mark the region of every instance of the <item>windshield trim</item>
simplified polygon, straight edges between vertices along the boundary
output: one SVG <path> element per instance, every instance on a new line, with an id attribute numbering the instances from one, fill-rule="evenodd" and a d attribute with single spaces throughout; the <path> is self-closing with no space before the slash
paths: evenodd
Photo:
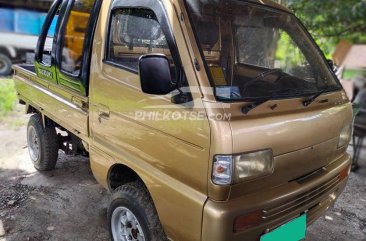
<path id="1" fill-rule="evenodd" d="M 335 92 L 342 90 L 342 86 L 338 78 L 335 73 L 326 62 L 328 62 L 323 52 L 310 33 L 306 27 L 302 22 L 293 12 L 267 5 L 265 6 L 261 4 L 256 2 L 250 1 L 236 0 L 240 2 L 244 2 L 249 5 L 255 6 L 262 9 L 277 12 L 282 14 L 286 14 L 292 16 L 297 22 L 297 23 L 308 39 L 321 58 L 326 68 L 333 78 L 337 85 L 331 88 L 323 93 L 324 94 Z M 247 97 L 239 99 L 224 99 L 217 96 L 216 87 L 210 70 L 206 60 L 202 46 L 198 43 L 200 42 L 196 31 L 196 27 L 193 21 L 190 10 L 188 5 L 187 0 L 183 0 L 184 6 L 187 13 L 188 17 L 194 37 L 194 41 L 196 44 L 199 51 L 201 60 L 204 66 L 210 85 L 213 90 L 214 97 L 216 101 L 227 103 L 249 102 L 260 99 L 264 98 L 267 96 L 259 97 Z M 323 90 L 320 89 L 316 92 L 304 93 L 297 95 L 284 96 L 280 98 L 275 98 L 270 100 L 281 100 L 292 99 L 305 98 L 313 95 L 318 93 Z M 260 67 L 259 65 L 255 67 Z"/>
<path id="2" fill-rule="evenodd" d="M 314 91 L 300 94 L 296 94 L 288 95 L 284 94 L 274 95 L 276 96 L 270 99 L 272 101 L 277 101 L 294 99 L 307 98 L 317 94 L 321 92 L 323 92 L 321 96 L 339 91 L 341 89 L 335 88 L 329 88 L 329 90 L 323 91 L 324 90 Z M 269 95 L 265 95 L 267 96 L 255 97 L 249 97 L 238 99 L 229 99 L 221 98 L 217 96 L 215 96 L 217 100 L 221 102 L 228 103 L 251 102 L 257 101 L 263 99 L 270 98 L 271 96 Z"/>

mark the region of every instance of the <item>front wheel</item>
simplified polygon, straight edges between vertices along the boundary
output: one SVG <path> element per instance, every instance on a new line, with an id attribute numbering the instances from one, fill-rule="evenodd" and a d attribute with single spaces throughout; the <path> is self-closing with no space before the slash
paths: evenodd
<path id="1" fill-rule="evenodd" d="M 144 186 L 139 182 L 135 182 L 126 184 L 116 189 L 113 195 L 112 201 L 108 210 L 108 217 L 110 232 L 113 241 L 168 241 L 162 227 L 153 203 L 149 194 Z"/>
<path id="2" fill-rule="evenodd" d="M 54 126 L 48 126 L 44 127 L 42 121 L 42 117 L 38 114 L 36 114 L 31 116 L 28 123 L 27 132 L 27 141 L 29 153 L 31 159 L 33 163 L 35 168 L 39 171 L 48 171 L 53 170 L 55 166 L 58 158 L 58 140 L 56 131 Z"/>

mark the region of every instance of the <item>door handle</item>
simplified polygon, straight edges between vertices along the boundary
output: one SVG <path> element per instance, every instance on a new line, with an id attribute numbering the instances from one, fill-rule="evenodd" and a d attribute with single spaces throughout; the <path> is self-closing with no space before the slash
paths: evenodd
<path id="1" fill-rule="evenodd" d="M 103 112 L 99 112 L 98 117 L 99 124 L 100 123 L 102 123 L 102 120 L 109 120 L 110 116 L 110 114 L 108 113 Z"/>
<path id="2" fill-rule="evenodd" d="M 108 119 L 109 119 L 110 115 L 109 113 L 101 112 L 99 114 L 99 118 Z"/>
<path id="3" fill-rule="evenodd" d="M 109 120 L 110 116 L 110 112 L 108 107 L 103 105 L 101 105 L 97 107 L 98 111 L 98 120 L 100 124 L 104 118 L 104 120 Z"/>

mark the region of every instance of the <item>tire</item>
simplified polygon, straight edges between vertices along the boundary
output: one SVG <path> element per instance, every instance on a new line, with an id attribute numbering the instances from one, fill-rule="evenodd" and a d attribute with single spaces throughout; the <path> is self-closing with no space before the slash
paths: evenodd
<path id="1" fill-rule="evenodd" d="M 141 182 L 134 182 L 132 183 L 128 183 L 117 188 L 113 194 L 111 203 L 108 210 L 108 219 L 110 234 L 113 241 L 167 241 L 167 238 L 158 217 L 155 207 L 147 190 Z M 126 229 L 126 236 L 122 236 L 122 229 Z M 134 216 L 132 217 L 126 213 L 129 212 Z M 143 238 L 141 235 L 142 232 Z"/>
<path id="2" fill-rule="evenodd" d="M 11 60 L 7 55 L 3 54 L 0 53 L 0 76 L 9 76 L 11 74 L 12 68 L 12 64 Z"/>
<path id="3" fill-rule="evenodd" d="M 54 126 L 49 126 L 43 127 L 42 118 L 39 114 L 36 114 L 31 116 L 28 123 L 27 132 L 27 139 L 29 154 L 35 168 L 39 171 L 49 171 L 55 168 L 58 157 L 58 140 L 56 131 Z"/>

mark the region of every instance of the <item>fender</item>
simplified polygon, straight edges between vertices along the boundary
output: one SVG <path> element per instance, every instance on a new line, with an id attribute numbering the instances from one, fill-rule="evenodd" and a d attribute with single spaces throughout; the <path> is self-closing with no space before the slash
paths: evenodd
<path id="1" fill-rule="evenodd" d="M 8 55 L 9 55 L 10 58 L 13 59 L 17 57 L 17 52 L 16 48 L 15 48 L 11 46 L 0 46 L 0 52 L 2 52 Z"/>

